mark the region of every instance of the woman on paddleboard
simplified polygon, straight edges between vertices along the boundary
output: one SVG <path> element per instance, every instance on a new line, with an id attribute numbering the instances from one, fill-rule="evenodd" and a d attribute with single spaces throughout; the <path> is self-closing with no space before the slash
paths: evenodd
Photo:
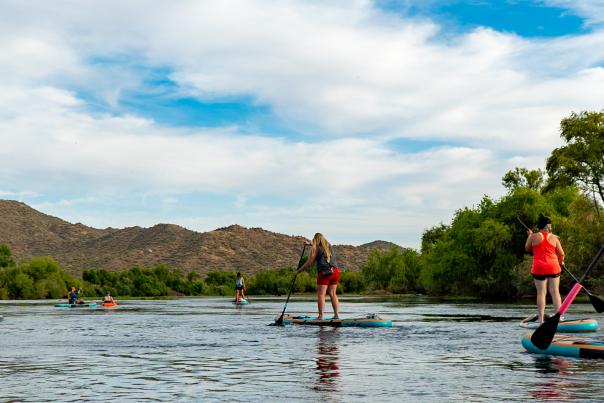
<path id="1" fill-rule="evenodd" d="M 538 221 L 539 232 L 533 233 L 530 229 L 527 230 L 528 236 L 525 245 L 526 252 L 533 252 L 533 261 L 531 271 L 537 291 L 537 306 L 538 310 L 537 321 L 540 322 L 544 321 L 544 314 L 546 302 L 546 294 L 549 291 L 554 307 L 554 311 L 558 311 L 561 304 L 561 297 L 559 291 L 561 264 L 563 264 L 565 255 L 559 239 L 556 235 L 551 234 L 551 219 L 541 214 Z"/>
<path id="2" fill-rule="evenodd" d="M 326 293 L 329 293 L 330 299 L 334 313 L 333 319 L 339 319 L 339 302 L 336 294 L 337 286 L 339 279 L 339 269 L 337 266 L 337 261 L 332 247 L 322 234 L 316 233 L 310 243 L 311 247 L 308 259 L 298 270 L 298 272 L 309 270 L 316 261 L 317 268 L 317 290 L 318 320 L 322 320 L 325 307 L 325 301 Z"/>
<path id="3" fill-rule="evenodd" d="M 236 277 L 235 283 L 236 295 L 235 301 L 237 302 L 242 300 L 245 299 L 244 290 L 245 292 L 245 282 L 240 272 L 237 272 Z"/>

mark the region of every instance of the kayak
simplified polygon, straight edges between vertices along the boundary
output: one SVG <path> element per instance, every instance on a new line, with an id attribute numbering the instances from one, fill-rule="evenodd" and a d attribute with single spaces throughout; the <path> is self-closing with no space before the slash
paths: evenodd
<path id="1" fill-rule="evenodd" d="M 580 319 L 576 320 L 564 320 L 560 321 L 556 332 L 563 333 L 571 333 L 590 332 L 594 332 L 599 329 L 598 322 L 594 319 Z M 521 327 L 529 329 L 535 329 L 539 327 L 543 322 L 539 322 L 525 319 L 520 324 Z"/>
<path id="2" fill-rule="evenodd" d="M 103 302 L 102 305 L 103 307 L 108 308 L 112 307 L 116 307 L 119 305 L 115 302 Z"/>
<path id="3" fill-rule="evenodd" d="M 318 320 L 312 317 L 306 316 L 283 316 L 283 324 L 295 324 L 306 325 L 323 326 L 346 327 L 392 327 L 392 320 L 382 318 L 375 314 L 371 314 L 364 317 L 356 318 L 326 319 Z"/>
<path id="4" fill-rule="evenodd" d="M 235 305 L 245 305 L 249 304 L 249 301 L 245 299 L 240 299 L 242 300 L 236 300 L 232 302 Z"/>
<path id="5" fill-rule="evenodd" d="M 560 334 L 556 334 L 550 346 L 543 351 L 532 344 L 531 339 L 532 333 L 528 333 L 522 336 L 521 343 L 528 352 L 539 354 L 586 358 L 597 358 L 604 359 L 604 340 L 597 340 L 589 338 Z"/>
<path id="6" fill-rule="evenodd" d="M 75 304 L 63 303 L 59 304 L 55 304 L 54 306 L 60 308 L 91 308 L 96 307 L 97 304 L 95 303 Z"/>

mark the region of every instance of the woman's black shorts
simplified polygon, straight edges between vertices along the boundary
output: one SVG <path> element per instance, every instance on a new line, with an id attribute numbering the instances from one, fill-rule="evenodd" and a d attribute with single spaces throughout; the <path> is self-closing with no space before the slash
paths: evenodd
<path id="1" fill-rule="evenodd" d="M 532 275 L 535 280 L 542 281 L 546 280 L 548 278 L 555 278 L 559 277 L 561 273 L 556 273 L 558 274 L 552 274 L 542 275 L 532 274 Z"/>

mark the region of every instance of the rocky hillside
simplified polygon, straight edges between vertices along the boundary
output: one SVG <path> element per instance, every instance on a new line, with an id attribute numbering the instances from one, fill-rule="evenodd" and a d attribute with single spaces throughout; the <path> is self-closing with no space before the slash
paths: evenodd
<path id="1" fill-rule="evenodd" d="M 111 270 L 123 270 L 135 266 L 148 267 L 160 263 L 179 268 L 186 272 L 231 271 L 235 270 L 251 274 L 263 269 L 296 266 L 305 237 L 274 233 L 260 228 L 247 228 L 235 225 L 208 232 L 200 233 L 172 224 L 159 224 L 149 228 L 133 227 L 121 229 L 96 229 L 79 224 L 72 224 L 58 218 L 41 213 L 22 203 L 14 201 L 0 200 L 0 243 L 8 244 L 16 260 L 21 261 L 37 256 L 51 256 L 70 272 L 77 274 L 88 268 L 103 268 Z M 333 245 L 340 264 L 345 270 L 358 270 L 366 261 L 371 249 L 383 249 L 392 244 L 382 241 L 376 241 L 359 247 L 347 245 Z"/>

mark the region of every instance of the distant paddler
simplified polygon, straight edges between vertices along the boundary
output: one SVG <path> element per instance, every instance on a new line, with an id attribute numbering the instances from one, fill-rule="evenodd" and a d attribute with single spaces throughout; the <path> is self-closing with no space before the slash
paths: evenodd
<path id="1" fill-rule="evenodd" d="M 71 291 L 68 294 L 68 303 L 71 305 L 80 304 L 84 304 L 84 301 L 80 299 L 80 295 L 83 291 L 80 289 L 76 289 L 76 287 L 71 287 Z"/>
<path id="2" fill-rule="evenodd" d="M 320 233 L 316 233 L 310 243 L 304 242 L 311 245 L 308 259 L 303 266 L 298 269 L 298 273 L 309 270 L 316 261 L 317 271 L 317 295 L 318 315 L 317 320 L 322 320 L 325 307 L 325 301 L 326 293 L 329 293 L 330 298 L 334 313 L 333 319 L 339 319 L 339 301 L 336 292 L 339 279 L 339 269 L 337 265 L 337 261 L 332 247 L 324 236 Z"/>
<path id="3" fill-rule="evenodd" d="M 103 298 L 102 305 L 105 306 L 116 306 L 117 304 L 117 303 L 111 295 L 109 291 L 108 291 Z"/>
<path id="4" fill-rule="evenodd" d="M 237 302 L 241 301 L 245 299 L 246 284 L 244 279 L 240 272 L 237 272 L 235 281 L 235 285 L 236 295 L 235 302 Z"/>

